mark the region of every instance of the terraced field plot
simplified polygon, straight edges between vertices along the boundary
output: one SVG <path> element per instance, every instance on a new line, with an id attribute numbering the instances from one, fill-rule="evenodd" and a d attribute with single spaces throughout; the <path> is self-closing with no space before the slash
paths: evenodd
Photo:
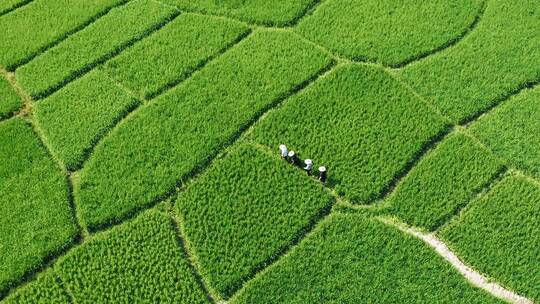
<path id="1" fill-rule="evenodd" d="M 540 9 L 537 0 L 380 1 L 368 0 L 191 1 L 183 0 L 0 0 L 0 303 L 540 303 Z M 283 144 L 296 157 L 282 156 L 278 147 Z M 319 166 L 327 168 L 327 179 L 319 180 Z M 310 158 L 314 167 L 304 167 Z"/>

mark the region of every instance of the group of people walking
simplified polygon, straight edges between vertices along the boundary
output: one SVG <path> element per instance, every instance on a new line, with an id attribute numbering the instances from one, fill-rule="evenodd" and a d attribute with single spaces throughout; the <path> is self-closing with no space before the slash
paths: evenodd
<path id="1" fill-rule="evenodd" d="M 313 162 L 311 159 L 307 159 L 302 162 L 298 157 L 294 151 L 289 151 L 285 144 L 281 144 L 279 147 L 281 157 L 285 160 L 294 165 L 303 169 L 309 176 L 313 175 Z M 318 169 L 318 180 L 322 182 L 322 183 L 326 183 L 327 175 L 327 168 L 324 166 L 320 166 Z"/>

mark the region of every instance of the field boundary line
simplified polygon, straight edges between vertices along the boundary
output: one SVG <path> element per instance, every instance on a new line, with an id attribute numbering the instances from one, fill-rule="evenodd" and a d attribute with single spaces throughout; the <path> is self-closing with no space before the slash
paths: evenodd
<path id="1" fill-rule="evenodd" d="M 172 13 L 170 17 L 166 18 L 150 27 L 140 34 L 119 45 L 111 52 L 105 54 L 80 68 L 63 79 L 57 84 L 52 86 L 39 94 L 36 98 L 36 100 L 41 100 L 53 94 L 61 89 L 68 84 L 82 77 L 99 66 L 102 65 L 111 59 L 117 56 L 125 50 L 155 33 L 178 17 L 181 14 L 177 11 Z"/>
<path id="2" fill-rule="evenodd" d="M 292 28 L 297 26 L 303 20 L 314 14 L 314 13 L 317 9 L 325 0 L 313 0 L 311 3 L 294 18 L 285 25 L 284 28 Z"/>
<path id="3" fill-rule="evenodd" d="M 487 8 L 488 2 L 490 0 L 483 0 L 473 21 L 457 36 L 449 40 L 445 43 L 433 49 L 408 58 L 399 63 L 395 64 L 388 65 L 389 68 L 396 69 L 400 69 L 415 63 L 442 52 L 456 45 L 467 38 L 471 34 L 474 32 L 484 15 Z"/>
<path id="4" fill-rule="evenodd" d="M 84 242 L 83 232 L 77 218 L 72 218 L 72 224 L 74 224 L 77 231 L 67 242 L 60 247 L 52 251 L 48 254 L 41 258 L 41 262 L 34 267 L 30 268 L 20 277 L 14 280 L 4 289 L 0 290 L 0 301 L 8 297 L 12 293 L 24 285 L 32 281 L 41 273 L 50 267 L 59 257 L 63 256 L 73 248 L 78 245 Z M 70 181 L 66 174 L 66 171 L 62 164 L 57 162 L 38 132 L 35 128 L 31 119 L 25 118 L 24 122 L 29 126 L 36 137 L 40 146 L 44 149 L 47 155 L 64 176 L 65 182 L 67 183 L 66 187 L 67 197 L 71 215 L 76 214 L 76 210 L 73 210 L 74 203 L 70 191 Z"/>
<path id="5" fill-rule="evenodd" d="M 160 202 L 167 199 L 176 194 L 183 185 L 190 182 L 198 177 L 202 173 L 231 146 L 241 138 L 244 133 L 254 124 L 259 121 L 262 116 L 267 112 L 280 104 L 290 97 L 301 91 L 315 81 L 328 70 L 333 68 L 335 64 L 334 60 L 321 69 L 321 70 L 302 82 L 294 86 L 288 91 L 281 94 L 261 109 L 253 114 L 251 119 L 250 119 L 228 138 L 224 140 L 216 150 L 208 154 L 206 158 L 196 165 L 188 172 L 179 178 L 170 189 L 157 196 L 147 203 L 140 206 L 122 217 L 116 218 L 104 224 L 87 227 L 90 232 L 97 232 L 118 224 L 126 220 L 134 217 L 142 211 L 151 208 Z"/>
<path id="6" fill-rule="evenodd" d="M 26 1 L 22 1 L 14 5 L 10 8 L 3 10 L 5 11 L 0 11 L 0 18 L 3 16 L 8 14 L 28 4 L 35 0 L 24 0 Z"/>
<path id="7" fill-rule="evenodd" d="M 18 83 L 16 79 L 15 74 L 4 69 L 0 67 L 0 75 L 4 77 L 10 85 L 21 100 L 22 104 L 20 108 L 14 111 L 10 114 L 0 120 L 0 122 L 10 119 L 16 116 L 21 116 L 23 117 L 27 115 L 32 112 L 32 104 L 33 100 L 24 90 Z"/>
<path id="8" fill-rule="evenodd" d="M 191 254 L 190 247 L 185 235 L 185 231 L 182 224 L 182 220 L 178 219 L 172 210 L 168 210 L 168 215 L 170 218 L 171 223 L 179 248 L 183 253 L 187 264 L 198 285 L 205 294 L 210 303 L 218 303 L 219 298 L 216 293 L 205 280 L 200 271 L 200 267 L 196 260 L 195 256 Z"/>
<path id="9" fill-rule="evenodd" d="M 419 163 L 447 137 L 454 132 L 454 127 L 450 125 L 446 125 L 434 136 L 428 139 L 417 152 L 413 154 L 411 158 L 407 161 L 401 169 L 395 173 L 393 177 L 390 181 L 379 193 L 374 195 L 374 197 L 369 199 L 368 202 L 374 203 L 385 200 L 392 195 L 399 184 L 406 179 L 409 174 Z M 352 201 L 354 205 L 359 203 Z"/>
<path id="10" fill-rule="evenodd" d="M 536 186 L 540 188 L 540 180 L 527 172 L 522 170 L 518 168 L 512 168 L 508 171 L 510 171 L 510 174 L 514 174 L 516 176 L 521 177 L 532 183 Z"/>
<path id="11" fill-rule="evenodd" d="M 450 216 L 437 224 L 432 232 L 436 233 L 443 230 L 448 226 L 457 221 L 475 204 L 475 202 L 481 199 L 487 194 L 501 181 L 509 174 L 509 169 L 505 164 L 492 177 L 477 189 L 476 189 L 462 206 L 458 206 Z"/>
<path id="12" fill-rule="evenodd" d="M 71 303 L 76 303 L 75 298 L 73 294 L 69 289 L 64 283 L 60 276 L 54 269 L 51 269 L 52 273 L 53 271 L 54 278 L 56 282 L 61 288 L 68 300 L 68 303 L 73 304 Z"/>
<path id="13" fill-rule="evenodd" d="M 477 113 L 465 118 L 461 120 L 458 124 L 466 128 L 483 117 L 489 114 L 495 110 L 500 106 L 512 99 L 513 97 L 518 95 L 524 91 L 529 89 L 533 89 L 540 85 L 540 75 L 538 75 L 537 78 L 526 81 L 519 85 L 513 89 L 499 96 L 492 99 L 491 104 L 482 110 Z"/>
<path id="14" fill-rule="evenodd" d="M 38 140 L 40 144 L 46 152 L 48 156 L 64 176 L 66 184 L 67 197 L 73 222 L 77 229 L 78 237 L 83 241 L 87 233 L 79 220 L 76 203 L 75 202 L 73 192 L 73 185 L 71 177 L 64 164 L 55 156 L 40 129 L 33 120 L 31 116 L 28 118 L 24 119 L 30 126 L 33 132 Z"/>
<path id="15" fill-rule="evenodd" d="M 207 11 L 203 9 L 195 8 L 181 8 L 175 5 L 163 2 L 162 0 L 154 0 L 160 3 L 167 6 L 172 7 L 184 13 L 189 14 L 226 19 L 242 23 L 247 26 L 253 28 L 282 29 L 287 29 L 295 26 L 297 21 L 301 19 L 317 6 L 321 2 L 325 0 L 313 0 L 306 8 L 301 11 L 293 18 L 289 21 L 283 23 L 279 25 L 271 22 L 263 22 L 251 21 L 244 19 L 240 17 L 236 17 L 225 14 L 214 13 Z"/>
<path id="16" fill-rule="evenodd" d="M 122 7 L 130 2 L 130 0 L 124 0 L 104 10 L 99 12 L 90 18 L 85 22 L 77 26 L 71 30 L 61 35 L 56 39 L 44 45 L 28 56 L 22 59 L 10 66 L 6 67 L 7 71 L 13 72 L 20 67 L 28 63 L 48 50 L 56 46 L 67 39 L 71 36 L 83 30 L 100 19 L 102 17 L 108 14 L 111 10 Z"/>
<path id="17" fill-rule="evenodd" d="M 162 95 L 166 94 L 170 90 L 180 85 L 191 78 L 206 66 L 232 49 L 252 34 L 252 30 L 248 30 L 246 35 L 242 35 L 242 38 L 237 40 L 233 43 L 228 45 L 202 62 L 194 69 L 175 85 L 161 91 L 160 93 L 149 99 L 144 98 L 140 96 L 124 86 L 121 82 L 117 81 L 114 77 L 104 70 L 102 70 L 103 74 L 108 78 L 120 89 L 139 101 L 139 104 L 123 115 L 120 120 L 116 121 L 116 123 L 105 130 L 103 135 L 91 146 L 88 148 L 88 152 L 78 168 L 77 171 L 83 169 L 86 163 L 90 158 L 95 148 L 117 128 L 122 124 L 130 117 L 136 114 L 143 105 L 150 103 Z"/>
<path id="18" fill-rule="evenodd" d="M 519 295 L 488 278 L 475 270 L 461 261 L 459 257 L 441 240 L 433 233 L 425 233 L 415 228 L 388 218 L 382 217 L 377 217 L 378 220 L 383 223 L 396 228 L 405 233 L 413 236 L 421 240 L 434 249 L 437 254 L 449 263 L 470 283 L 475 286 L 484 290 L 497 298 L 505 300 L 511 303 L 522 304 L 535 304 L 531 300 Z"/>
<path id="19" fill-rule="evenodd" d="M 174 79 L 163 85 L 154 93 L 148 95 L 150 96 L 144 96 L 144 100 L 151 100 L 161 95 L 185 81 L 193 75 L 196 71 L 200 70 L 206 66 L 210 62 L 224 54 L 230 50 L 235 46 L 252 34 L 253 30 L 249 27 L 245 32 L 240 35 L 235 39 L 218 50 L 218 51 L 202 61 L 200 63 L 193 67 L 192 71 L 191 71 L 183 77 Z"/>

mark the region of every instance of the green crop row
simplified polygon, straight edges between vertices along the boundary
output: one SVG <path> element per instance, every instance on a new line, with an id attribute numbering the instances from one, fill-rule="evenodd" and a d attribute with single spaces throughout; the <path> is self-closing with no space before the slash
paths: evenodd
<path id="1" fill-rule="evenodd" d="M 13 88 L 8 81 L 4 77 L 0 75 L 0 120 L 6 118 L 10 116 L 19 109 L 21 109 L 22 103 L 21 99 Z"/>
<path id="2" fill-rule="evenodd" d="M 372 219 L 366 219 L 362 216 L 337 214 L 331 216 L 323 222 L 291 252 L 266 271 L 249 283 L 230 303 L 369 303 L 500 303 L 482 290 L 474 288 L 453 268 L 421 241 L 413 237 Z"/>
<path id="3" fill-rule="evenodd" d="M 481 140 L 489 146 L 495 154 L 505 159 L 514 166 L 529 172 L 540 178 L 540 133 L 537 131 L 540 130 L 540 85 L 535 88 L 524 91 L 512 98 L 489 114 L 481 118 L 470 127 L 471 131 Z"/>
<path id="4" fill-rule="evenodd" d="M 282 142 L 304 158 L 311 158 L 318 164 L 326 165 L 329 169 L 329 185 L 335 188 L 339 195 L 343 195 L 354 202 L 368 203 L 377 198 L 386 190 L 393 181 L 422 150 L 445 129 L 445 122 L 427 106 L 382 69 L 366 65 L 346 65 L 337 69 L 299 94 L 294 96 L 281 107 L 271 113 L 259 124 L 255 127 L 251 137 L 269 147 L 277 147 Z"/>
<path id="5" fill-rule="evenodd" d="M 503 166 L 492 154 L 481 147 L 473 140 L 466 136 L 458 134 L 449 136 L 415 166 L 396 189 L 390 200 L 392 206 L 389 211 L 403 219 L 409 224 L 430 230 L 434 230 L 446 222 L 472 199 L 476 193 L 492 181 L 495 176 L 502 170 Z"/>
<path id="6" fill-rule="evenodd" d="M 38 275 L 36 279 L 18 289 L 1 303 L 6 304 L 26 304 L 30 303 L 35 304 L 66 304 L 70 303 L 66 292 L 56 279 L 55 274 L 51 269 Z"/>
<path id="7" fill-rule="evenodd" d="M 442 237 L 448 240 L 449 244 L 463 260 L 503 285 L 535 301 L 540 301 L 540 257 L 539 253 L 540 243 L 540 188 L 536 182 L 532 182 L 525 178 L 510 176 L 499 183 L 488 193 L 470 206 L 458 220 L 454 221 L 441 232 Z"/>
<path id="8" fill-rule="evenodd" d="M 106 13 L 109 9 L 122 3 L 127 0 L 96 0 L 92 1 L 80 0 L 36 0 L 21 8 L 0 18 L 0 33 L 2 33 L 2 46 L 0 50 L 0 65 L 11 70 L 35 56 L 49 46 L 56 43 L 75 31 Z"/>
<path id="9" fill-rule="evenodd" d="M 247 34 L 249 29 L 242 24 L 217 18 L 187 14 L 183 14 L 154 34 L 111 60 L 106 65 L 106 71 L 129 88 L 145 98 L 150 98 L 185 79 L 190 73 L 199 68 L 212 57 Z"/>
<path id="10" fill-rule="evenodd" d="M 306 11 L 318 0 L 275 0 L 271 1 L 263 0 L 237 1 L 239 0 L 223 0 L 219 1 L 209 0 L 201 0 L 197 1 L 185 0 L 164 0 L 163 2 L 176 6 L 183 10 L 187 10 L 220 15 L 224 15 L 250 22 L 270 26 L 284 26 L 289 24 L 306 13 Z"/>
<path id="11" fill-rule="evenodd" d="M 0 2 L 0 15 L 2 15 L 11 11 L 17 8 L 26 4 L 27 3 L 33 1 L 31 0 L 2 0 L 4 1 Z"/>
<path id="12" fill-rule="evenodd" d="M 238 136 L 239 132 L 270 107 L 332 63 L 328 55 L 297 39 L 290 33 L 274 31 L 262 31 L 255 34 L 209 64 L 182 84 L 143 107 L 118 127 L 97 147 L 81 173 L 81 180 L 75 187 L 78 206 L 86 224 L 92 228 L 111 222 L 116 222 L 132 212 L 159 200 L 176 186 L 179 180 L 187 177 L 210 160 L 222 147 Z"/>
<path id="13" fill-rule="evenodd" d="M 22 119 L 16 118 L 0 123 L 0 254 L 0 295 L 26 274 L 40 266 L 44 259 L 62 249 L 73 241 L 77 233 L 77 229 L 73 222 L 68 199 L 67 183 L 61 171 L 49 157 L 29 126 Z"/>
<path id="14" fill-rule="evenodd" d="M 63 257 L 55 264 L 54 269 L 77 303 L 132 303 L 136 302 L 155 303 L 208 303 L 206 296 L 193 274 L 180 244 L 170 217 L 157 211 L 149 211 L 133 220 L 116 227 L 104 233 L 95 235 L 90 241 L 76 248 Z"/>
<path id="15" fill-rule="evenodd" d="M 271 260 L 298 237 L 304 233 L 306 228 L 325 211 L 329 211 L 333 198 L 323 190 L 322 186 L 280 158 L 278 153 L 273 157 L 250 146 L 242 145 L 237 147 L 223 159 L 218 161 L 183 192 L 176 202 L 177 209 L 187 241 L 193 254 L 202 268 L 201 273 L 213 288 L 226 298 L 230 297 L 256 270 Z"/>
<path id="16" fill-rule="evenodd" d="M 177 14 L 175 10 L 151 0 L 136 0 L 120 8 L 114 9 L 108 14 L 81 31 L 73 35 L 17 70 L 16 77 L 20 83 L 33 98 L 40 98 L 46 96 L 87 71 L 116 54 L 134 42 L 140 39 L 172 19 Z"/>
<path id="17" fill-rule="evenodd" d="M 129 96 L 120 88 L 113 83 L 102 71 L 96 70 L 71 83 L 46 99 L 37 103 L 35 107 L 35 114 L 37 121 L 54 153 L 65 165 L 68 170 L 75 170 L 79 168 L 89 152 L 104 134 L 108 130 L 118 121 L 139 104 L 137 100 Z"/>
<path id="18" fill-rule="evenodd" d="M 439 0 L 433 1 L 397 0 L 329 0 L 321 4 L 314 13 L 299 24 L 297 30 L 306 37 L 329 48 L 345 57 L 357 60 L 366 60 L 379 62 L 383 64 L 395 66 L 408 61 L 439 48 L 460 37 L 474 21 L 481 8 L 481 0 L 467 0 L 451 1 Z"/>
<path id="19" fill-rule="evenodd" d="M 486 11 L 475 30 L 457 45 L 426 59 L 410 65 L 400 72 L 401 77 L 421 94 L 429 98 L 444 114 L 449 116 L 457 123 L 463 122 L 475 117 L 527 83 L 540 81 L 540 15 L 540 7 L 537 0 L 525 0 L 517 2 L 511 2 L 504 0 L 487 1 Z"/>

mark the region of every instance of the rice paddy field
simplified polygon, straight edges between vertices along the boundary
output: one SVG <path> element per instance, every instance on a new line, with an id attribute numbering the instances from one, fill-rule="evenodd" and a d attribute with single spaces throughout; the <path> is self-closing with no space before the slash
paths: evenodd
<path id="1" fill-rule="evenodd" d="M 187 304 L 354 303 L 540 303 L 540 2 L 536 0 L 220 0 L 0 0 L 0 303 L 183 303 Z"/>

